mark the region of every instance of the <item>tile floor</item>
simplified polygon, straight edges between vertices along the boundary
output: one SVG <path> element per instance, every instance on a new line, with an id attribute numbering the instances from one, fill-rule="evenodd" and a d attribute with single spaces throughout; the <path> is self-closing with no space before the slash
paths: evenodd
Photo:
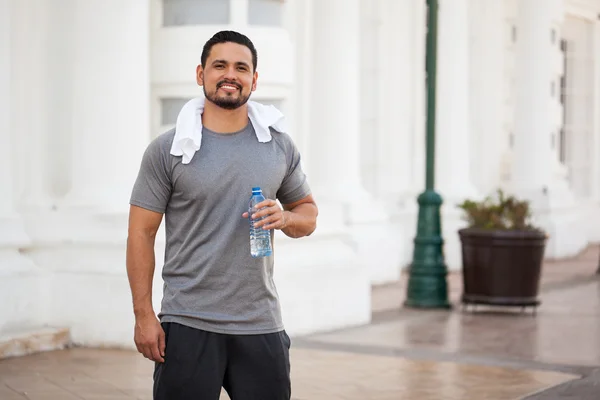
<path id="1" fill-rule="evenodd" d="M 449 362 L 421 361 L 392 357 L 306 349 L 294 349 L 292 353 L 293 398 L 305 400 L 355 400 L 439 399 L 442 392 L 445 400 L 482 399 L 516 399 L 529 393 L 573 379 L 574 375 L 549 371 L 538 371 L 460 364 Z M 109 350 L 74 349 L 35 355 L 0 362 L 0 400 L 116 400 L 151 399 L 152 375 L 152 364 L 134 352 Z M 224 393 L 221 400 L 230 399 Z"/>

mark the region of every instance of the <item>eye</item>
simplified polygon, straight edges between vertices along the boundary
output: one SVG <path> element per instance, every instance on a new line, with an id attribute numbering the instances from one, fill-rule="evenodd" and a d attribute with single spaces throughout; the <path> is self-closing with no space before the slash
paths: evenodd
<path id="1" fill-rule="evenodd" d="M 243 66 L 239 66 L 238 69 L 239 71 L 246 72 L 248 70 L 247 67 Z"/>
<path id="2" fill-rule="evenodd" d="M 215 68 L 218 69 L 223 69 L 224 67 L 224 65 L 222 64 L 219 64 L 215 65 Z"/>

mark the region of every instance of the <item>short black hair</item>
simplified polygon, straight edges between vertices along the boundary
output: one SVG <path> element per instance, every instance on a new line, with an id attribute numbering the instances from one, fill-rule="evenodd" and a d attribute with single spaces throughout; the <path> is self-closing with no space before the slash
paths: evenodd
<path id="1" fill-rule="evenodd" d="M 204 45 L 201 57 L 201 64 L 203 68 L 205 68 L 207 60 L 214 45 L 222 43 L 233 42 L 248 47 L 252 54 L 252 59 L 254 71 L 257 69 L 257 52 L 251 40 L 246 36 L 238 32 L 232 31 L 222 31 L 218 32 L 210 39 Z"/>

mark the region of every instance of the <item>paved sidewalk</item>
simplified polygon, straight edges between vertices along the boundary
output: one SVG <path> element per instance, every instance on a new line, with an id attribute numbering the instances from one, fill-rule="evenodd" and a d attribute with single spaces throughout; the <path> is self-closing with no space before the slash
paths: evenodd
<path id="1" fill-rule="evenodd" d="M 466 399 L 513 400 L 527 398 L 533 400 L 564 399 L 599 399 L 600 333 L 600 279 L 596 274 L 599 249 L 595 246 L 573 260 L 549 262 L 544 267 L 541 299 L 542 304 L 537 313 L 481 308 L 474 312 L 460 310 L 459 306 L 449 311 L 427 311 L 402 308 L 406 276 L 398 284 L 374 288 L 374 320 L 370 325 L 293 339 L 292 360 L 293 398 L 297 400 L 331 400 Z M 0 400 L 7 400 L 114 400 L 151 399 L 152 364 L 134 351 L 71 349 L 0 361 Z M 449 280 L 453 302 L 460 296 L 460 275 L 451 273 Z"/>
<path id="2" fill-rule="evenodd" d="M 446 362 L 424 361 L 347 351 L 316 350 L 295 348 L 292 353 L 293 373 L 293 398 L 305 400 L 370 399 L 392 400 L 403 399 L 439 399 L 443 392 L 443 399 L 453 400 L 493 398 L 500 399 L 515 399 L 522 395 L 573 379 L 572 375 L 563 373 L 468 365 Z M 4 383 L 0 388 L 0 400 L 78 400 L 82 399 L 113 400 L 151 399 L 151 382 L 152 365 L 133 352 L 106 350 L 77 349 L 20 358 L 0 363 L 0 380 Z M 487 393 L 497 397 L 486 397 Z M 229 399 L 224 394 L 221 399 Z"/>
<path id="3" fill-rule="evenodd" d="M 525 400 L 596 400 L 600 398 L 600 373 L 598 370 L 587 376 L 580 379 L 573 380 L 540 392 L 527 397 Z"/>

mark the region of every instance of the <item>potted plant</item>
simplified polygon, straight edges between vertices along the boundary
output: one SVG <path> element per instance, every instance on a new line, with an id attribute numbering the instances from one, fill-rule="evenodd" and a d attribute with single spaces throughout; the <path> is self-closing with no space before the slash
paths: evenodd
<path id="1" fill-rule="evenodd" d="M 510 306 L 539 306 L 538 294 L 539 284 L 547 237 L 544 231 L 530 223 L 530 203 L 511 196 L 506 196 L 500 189 L 495 199 L 489 197 L 481 201 L 466 200 L 457 206 L 464 211 L 468 226 L 458 231 L 462 248 L 463 304 L 480 304 Z"/>

